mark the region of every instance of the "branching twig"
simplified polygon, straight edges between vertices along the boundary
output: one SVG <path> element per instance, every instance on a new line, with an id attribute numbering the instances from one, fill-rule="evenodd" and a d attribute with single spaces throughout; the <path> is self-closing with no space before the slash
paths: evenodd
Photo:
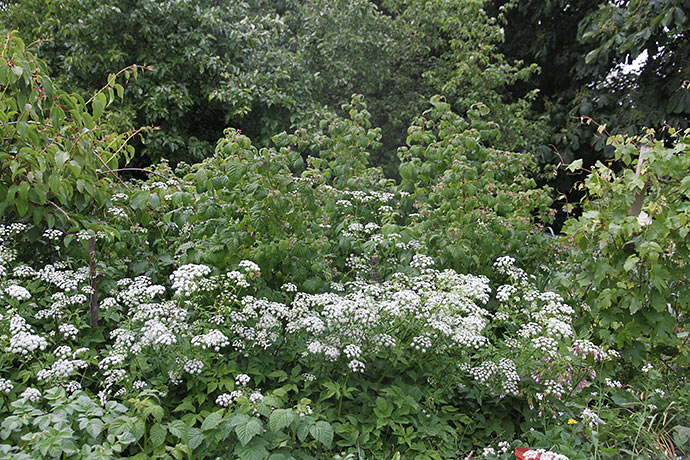
<path id="1" fill-rule="evenodd" d="M 54 206 L 57 209 L 69 220 L 67 221 L 71 221 L 71 219 L 67 212 L 51 200 L 47 200 L 47 202 Z"/>

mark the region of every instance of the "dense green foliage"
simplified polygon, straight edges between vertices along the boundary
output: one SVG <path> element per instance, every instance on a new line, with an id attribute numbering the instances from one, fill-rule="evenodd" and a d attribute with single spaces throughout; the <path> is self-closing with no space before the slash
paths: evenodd
<path id="1" fill-rule="evenodd" d="M 463 113 L 476 103 L 483 103 L 491 109 L 491 120 L 501 122 L 500 148 L 517 149 L 538 145 L 546 129 L 526 119 L 529 103 L 520 95 L 514 100 L 503 97 L 504 86 L 526 78 L 535 71 L 507 61 L 494 48 L 503 38 L 501 27 L 482 10 L 483 1 L 456 5 L 445 2 L 382 2 L 383 12 L 368 0 L 329 2 L 318 0 L 277 2 L 149 1 L 124 0 L 115 2 L 34 0 L 8 3 L 0 24 L 9 30 L 18 29 L 25 39 L 41 41 L 41 54 L 67 89 L 88 96 L 105 84 L 104 75 L 133 64 L 148 66 L 145 75 L 125 88 L 124 101 L 108 118 L 116 131 L 146 125 L 161 127 L 136 146 L 140 165 L 160 160 L 196 162 L 212 154 L 214 143 L 227 125 L 237 128 L 266 147 L 273 135 L 288 128 L 308 125 L 318 107 L 337 108 L 355 92 L 366 96 L 374 124 L 383 128 L 383 150 L 374 153 L 375 164 L 386 167 L 388 175 L 395 175 L 395 149 L 404 142 L 407 125 L 423 108 L 434 93 L 446 95 L 454 110 Z"/>
<path id="2" fill-rule="evenodd" d="M 554 148 L 566 163 L 581 158 L 589 166 L 614 156 L 614 150 L 580 117 L 588 117 L 608 126 L 613 134 L 635 135 L 645 128 L 655 128 L 658 138 L 670 142 L 663 129 L 666 125 L 685 130 L 690 124 L 690 92 L 686 83 L 690 80 L 690 70 L 685 63 L 690 59 L 689 36 L 690 24 L 688 16 L 690 5 L 686 0 L 637 1 L 633 0 L 613 2 L 552 0 L 548 1 L 515 1 L 496 0 L 492 2 L 492 10 L 505 9 L 506 20 L 505 33 L 506 39 L 498 48 L 509 58 L 537 64 L 542 71 L 527 83 L 517 85 L 511 90 L 520 94 L 535 88 L 540 91 L 533 110 L 548 116 L 551 134 L 540 152 L 545 162 L 558 162 Z M 561 191 L 568 192 L 573 183 L 572 177 L 560 176 L 558 182 Z"/>
<path id="3" fill-rule="evenodd" d="M 3 2 L 2 27 L 21 29 L 2 37 L 0 69 L 0 458 L 305 460 L 515 458 L 517 447 L 540 448 L 557 460 L 675 458 L 690 454 L 688 235 L 690 231 L 690 130 L 638 130 L 647 107 L 625 86 L 591 85 L 630 55 L 650 48 L 656 71 L 681 75 L 660 93 L 682 83 L 685 21 L 680 2 L 622 2 L 596 9 L 586 1 L 576 10 L 558 2 L 510 4 L 494 13 L 486 1 L 287 1 L 271 2 L 33 0 Z M 590 165 L 592 155 L 542 170 L 546 136 L 566 126 L 545 115 L 564 114 L 587 90 L 619 101 L 592 138 L 590 123 L 566 139 L 605 146 L 613 156 Z M 576 187 L 583 198 L 558 239 L 548 227 L 556 214 L 551 181 L 559 170 L 584 178 Z M 573 72 L 552 83 L 536 66 L 514 60 L 553 56 L 560 33 L 570 37 L 562 60 Z M 523 36 L 543 32 L 548 42 L 512 43 L 516 19 L 542 21 L 547 13 L 570 26 L 525 29 Z M 660 110 L 683 115 L 681 86 Z M 556 110 L 540 98 L 541 85 L 562 105 Z M 52 39 L 26 46 L 18 36 Z M 619 129 L 639 136 L 609 135 Z"/>
<path id="4" fill-rule="evenodd" d="M 678 345 L 686 342 L 687 333 L 683 331 L 683 322 L 690 312 L 690 289 L 686 286 L 690 275 L 688 236 L 690 185 L 690 147 L 687 137 L 683 137 L 671 148 L 665 148 L 660 141 L 654 141 L 654 131 L 641 138 L 612 137 L 608 140 L 615 148 L 615 159 L 622 164 L 620 174 L 614 174 L 613 165 L 596 164 L 584 183 L 589 199 L 585 204 L 582 217 L 567 222 L 564 231 L 571 236 L 581 252 L 574 258 L 572 278 L 575 291 L 592 309 L 587 313 L 587 321 L 597 321 L 602 328 L 597 331 L 604 341 L 617 344 L 633 362 L 640 363 L 645 355 L 645 343 L 639 340 L 644 336 L 659 354 L 667 354 L 682 361 L 688 361 L 687 349 L 677 349 Z"/>

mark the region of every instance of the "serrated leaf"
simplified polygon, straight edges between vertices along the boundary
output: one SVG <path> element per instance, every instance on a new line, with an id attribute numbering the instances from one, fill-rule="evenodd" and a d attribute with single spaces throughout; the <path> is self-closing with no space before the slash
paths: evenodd
<path id="1" fill-rule="evenodd" d="M 674 436 L 674 441 L 677 446 L 684 449 L 690 441 L 690 427 L 686 427 L 681 425 L 673 426 Z"/>
<path id="2" fill-rule="evenodd" d="M 105 424 L 99 419 L 92 419 L 87 423 L 86 429 L 87 433 L 93 437 L 93 438 L 97 438 L 101 433 Z"/>
<path id="3" fill-rule="evenodd" d="M 165 442 L 167 434 L 167 429 L 160 424 L 161 423 L 157 423 L 152 426 L 150 430 L 149 437 L 154 448 L 162 446 Z"/>
<path id="4" fill-rule="evenodd" d="M 267 458 L 269 453 L 264 446 L 266 441 L 258 439 L 248 445 L 244 446 L 237 446 L 233 452 L 242 460 L 263 460 Z"/>
<path id="5" fill-rule="evenodd" d="M 262 427 L 260 422 L 256 418 L 251 418 L 245 423 L 236 426 L 235 431 L 241 444 L 244 446 L 248 444 L 251 439 L 262 432 Z"/>
<path id="6" fill-rule="evenodd" d="M 201 430 L 204 431 L 210 430 L 216 428 L 223 421 L 223 417 L 217 412 L 212 412 L 214 413 L 209 414 L 203 422 L 201 426 Z"/>
<path id="7" fill-rule="evenodd" d="M 192 450 L 197 448 L 203 442 L 205 438 L 203 432 L 198 428 L 193 427 L 188 429 L 188 434 L 189 438 L 187 444 Z"/>
<path id="8" fill-rule="evenodd" d="M 176 421 L 170 422 L 167 426 L 168 430 L 175 436 L 179 438 L 185 443 L 187 442 L 188 438 L 188 427 L 183 421 L 179 420 L 174 420 Z"/>
<path id="9" fill-rule="evenodd" d="M 331 426 L 328 422 L 324 421 L 320 421 L 312 425 L 309 429 L 310 434 L 318 441 L 328 448 L 330 448 L 334 435 L 333 430 Z"/>
<path id="10" fill-rule="evenodd" d="M 290 457 L 289 455 L 281 453 L 272 453 L 268 459 L 269 460 L 290 460 L 294 457 Z"/>
<path id="11" fill-rule="evenodd" d="M 295 415 L 293 411 L 288 409 L 276 409 L 270 414 L 269 419 L 269 427 L 272 432 L 276 432 L 290 425 L 294 419 Z"/>

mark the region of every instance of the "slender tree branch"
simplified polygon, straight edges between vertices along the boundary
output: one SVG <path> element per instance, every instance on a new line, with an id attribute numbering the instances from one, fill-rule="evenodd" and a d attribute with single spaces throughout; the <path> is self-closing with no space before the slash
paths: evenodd
<path id="1" fill-rule="evenodd" d="M 49 203 L 61 212 L 68 220 L 69 221 L 71 221 L 71 219 L 67 212 L 51 200 L 47 200 L 48 204 Z"/>

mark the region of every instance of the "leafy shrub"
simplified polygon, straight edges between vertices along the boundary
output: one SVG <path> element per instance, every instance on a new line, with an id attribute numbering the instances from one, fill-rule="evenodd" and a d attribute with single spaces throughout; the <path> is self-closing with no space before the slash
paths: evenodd
<path id="1" fill-rule="evenodd" d="M 432 100 L 432 108 L 414 122 L 408 131 L 407 145 L 399 150 L 401 183 L 400 188 L 411 195 L 412 206 L 405 207 L 410 217 L 409 226 L 424 237 L 424 244 L 434 253 L 438 252 L 441 264 L 473 272 L 488 273 L 485 261 L 508 255 L 516 257 L 521 265 L 533 271 L 548 260 L 548 241 L 542 234 L 544 223 L 552 222 L 553 213 L 548 209 L 552 202 L 550 189 L 538 187 L 532 175 L 537 166 L 532 154 L 503 151 L 488 147 L 500 134 L 497 124 L 483 119 L 488 110 L 483 106 L 475 106 L 465 119 L 450 111 L 450 106 L 437 97 Z"/>
<path id="2" fill-rule="evenodd" d="M 688 361 L 687 332 L 684 325 L 690 310 L 690 291 L 687 287 L 690 267 L 687 262 L 689 246 L 684 242 L 690 229 L 688 222 L 690 183 L 687 173 L 690 163 L 690 138 L 687 133 L 676 133 L 676 142 L 670 148 L 654 140 L 651 132 L 641 138 L 616 136 L 610 137 L 607 142 L 615 147 L 615 164 L 608 165 L 598 162 L 590 172 L 583 185 L 587 195 L 583 202 L 583 216 L 568 221 L 563 229 L 574 245 L 569 260 L 570 276 L 565 279 L 566 286 L 591 309 L 583 312 L 586 322 L 595 325 L 596 334 L 602 341 L 622 347 L 626 359 L 641 365 L 648 350 L 667 355 L 686 365 Z M 581 162 L 571 164 L 572 169 L 580 168 Z"/>
<path id="3" fill-rule="evenodd" d="M 45 63 L 35 57 L 15 34 L 9 34 L 3 42 L 0 63 L 0 87 L 4 88 L 0 96 L 0 160 L 3 166 L 0 172 L 0 213 L 11 220 L 23 218 L 36 224 L 47 223 L 48 227 L 83 224 L 84 216 L 97 214 L 105 206 L 110 182 L 118 179 L 111 169 L 117 169 L 120 159 L 132 158 L 133 148 L 126 143 L 138 131 L 122 134 L 111 133 L 99 123 L 106 107 L 115 100 L 115 93 L 122 97 L 123 87 L 116 82 L 116 75 L 109 75 L 107 85 L 86 101 L 80 96 L 66 93 L 58 88 L 48 75 Z M 126 74 L 137 71 L 135 66 L 124 70 Z"/>

